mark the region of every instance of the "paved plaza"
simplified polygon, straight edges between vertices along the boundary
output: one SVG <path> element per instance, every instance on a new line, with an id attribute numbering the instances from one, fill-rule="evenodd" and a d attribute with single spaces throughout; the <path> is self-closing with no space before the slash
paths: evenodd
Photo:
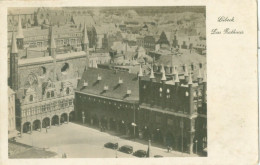
<path id="1" fill-rule="evenodd" d="M 42 129 L 42 132 L 34 131 L 30 134 L 25 133 L 22 138 L 18 137 L 16 141 L 24 144 L 39 148 L 44 148 L 48 151 L 52 151 L 58 154 L 54 157 L 61 158 L 62 154 L 66 153 L 68 158 L 114 158 L 117 156 L 118 158 L 131 157 L 135 157 L 130 154 L 126 154 L 115 150 L 104 148 L 104 144 L 108 142 L 118 142 L 120 146 L 125 145 L 129 145 L 133 146 L 134 151 L 141 149 L 147 151 L 148 146 L 148 142 L 139 140 L 138 139 L 134 140 L 133 139 L 129 140 L 124 136 L 114 134 L 110 132 L 101 132 L 97 129 L 84 126 L 78 124 L 72 123 L 66 124 L 66 123 L 59 126 L 52 126 L 46 133 L 46 129 Z M 151 153 L 152 156 L 157 155 L 161 155 L 165 157 L 195 156 L 197 155 L 191 155 L 174 151 L 171 151 L 169 154 L 165 148 L 154 147 L 152 142 Z"/>

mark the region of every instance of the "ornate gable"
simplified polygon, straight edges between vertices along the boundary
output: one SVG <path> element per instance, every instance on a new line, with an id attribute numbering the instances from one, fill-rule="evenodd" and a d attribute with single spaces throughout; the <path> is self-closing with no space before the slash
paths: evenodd
<path id="1" fill-rule="evenodd" d="M 39 101 L 38 100 L 38 99 L 35 89 L 34 89 L 31 87 L 30 87 L 26 90 L 25 95 L 24 102 L 27 103 L 31 103 Z"/>
<path id="2" fill-rule="evenodd" d="M 49 79 L 47 80 L 49 81 L 42 83 L 42 91 L 43 99 L 47 99 L 51 98 L 56 97 L 57 93 L 56 92 L 55 84 Z"/>

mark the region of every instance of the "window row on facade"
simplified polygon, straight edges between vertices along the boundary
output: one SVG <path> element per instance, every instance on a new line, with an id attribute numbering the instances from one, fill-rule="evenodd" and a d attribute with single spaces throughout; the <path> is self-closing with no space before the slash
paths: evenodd
<path id="1" fill-rule="evenodd" d="M 22 117 L 30 116 L 43 113 L 53 111 L 59 110 L 63 110 L 65 108 L 72 107 L 73 105 L 73 99 L 69 99 L 71 100 L 63 100 L 58 102 L 54 102 L 49 104 L 46 104 L 41 106 L 37 106 L 25 109 L 22 110 Z"/>

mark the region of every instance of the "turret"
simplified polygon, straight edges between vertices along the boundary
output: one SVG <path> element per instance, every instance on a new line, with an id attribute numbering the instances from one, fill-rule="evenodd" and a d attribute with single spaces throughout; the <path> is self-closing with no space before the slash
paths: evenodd
<path id="1" fill-rule="evenodd" d="M 12 42 L 10 54 L 10 85 L 13 90 L 16 91 L 18 90 L 18 51 L 16 42 L 16 38 L 14 33 L 13 31 L 12 38 Z"/>
<path id="2" fill-rule="evenodd" d="M 184 66 L 185 71 L 184 75 L 185 79 L 185 83 L 187 84 L 189 80 L 189 77 L 188 68 L 186 64 Z"/>
<path id="3" fill-rule="evenodd" d="M 193 97 L 194 99 L 193 91 L 193 87 L 192 76 L 190 72 L 189 77 L 188 85 L 188 89 L 189 97 L 188 95 L 189 99 L 189 113 L 192 114 L 194 110 L 194 101 Z"/>
<path id="4" fill-rule="evenodd" d="M 162 70 L 161 68 L 162 76 L 161 80 L 163 83 L 168 79 L 166 79 L 164 66 L 162 63 Z"/>
<path id="5" fill-rule="evenodd" d="M 200 84 L 202 81 L 202 77 L 200 67 L 198 71 L 198 77 L 197 75 L 198 80 L 198 84 Z"/>
<path id="6" fill-rule="evenodd" d="M 20 15 L 19 16 L 18 20 L 17 35 L 16 34 L 17 41 L 17 45 L 19 49 L 23 49 L 24 47 L 24 37 L 22 27 Z"/>
<path id="7" fill-rule="evenodd" d="M 84 25 L 83 35 L 82 44 L 82 50 L 88 53 L 89 49 L 89 42 L 87 32 L 87 28 L 85 23 Z"/>
<path id="8" fill-rule="evenodd" d="M 53 57 L 54 58 L 56 58 L 56 45 L 53 32 L 53 28 L 51 25 L 49 31 L 50 29 L 50 36 L 49 51 L 49 55 Z"/>
<path id="9" fill-rule="evenodd" d="M 153 81 L 153 79 L 155 79 L 154 73 L 153 70 L 153 65 L 151 68 L 150 76 L 150 80 Z"/>

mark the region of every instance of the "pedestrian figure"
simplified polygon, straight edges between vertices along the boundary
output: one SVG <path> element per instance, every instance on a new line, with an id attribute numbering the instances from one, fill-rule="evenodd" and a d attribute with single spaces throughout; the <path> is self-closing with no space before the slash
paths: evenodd
<path id="1" fill-rule="evenodd" d="M 48 131 L 47 130 L 47 126 L 46 129 L 46 134 Z"/>
<path id="2" fill-rule="evenodd" d="M 169 154 L 170 150 L 170 147 L 168 145 L 167 147 L 167 151 Z"/>

